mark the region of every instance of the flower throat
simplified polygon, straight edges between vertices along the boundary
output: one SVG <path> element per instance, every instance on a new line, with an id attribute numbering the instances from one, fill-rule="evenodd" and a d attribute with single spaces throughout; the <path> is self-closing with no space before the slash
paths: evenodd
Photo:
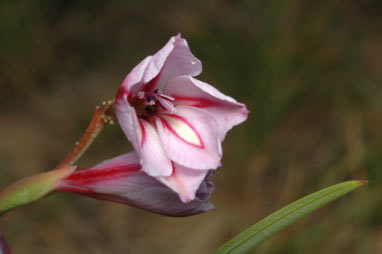
<path id="1" fill-rule="evenodd" d="M 131 100 L 131 104 L 135 108 L 136 112 L 139 117 L 147 120 L 151 117 L 158 113 L 174 113 L 175 108 L 172 101 L 176 100 L 173 97 L 165 94 L 156 89 L 157 90 L 147 92 L 143 91 L 139 91 L 136 96 Z"/>

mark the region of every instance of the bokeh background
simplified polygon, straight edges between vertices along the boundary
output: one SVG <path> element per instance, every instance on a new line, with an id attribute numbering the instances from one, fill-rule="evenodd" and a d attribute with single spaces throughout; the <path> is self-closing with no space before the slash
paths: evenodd
<path id="1" fill-rule="evenodd" d="M 187 39 L 194 54 L 203 61 L 204 70 L 200 78 L 247 105 L 251 113 L 248 121 L 230 132 L 224 143 L 223 166 L 213 178 L 217 188 L 212 197 L 217 211 L 188 218 L 168 218 L 119 204 L 104 202 L 70 194 L 59 194 L 13 211 L 0 219 L 0 229 L 7 237 L 14 253 L 100 253 L 210 253 L 220 245 L 250 225 L 279 208 L 309 193 L 336 183 L 351 179 L 369 179 L 368 185 L 312 214 L 264 243 L 254 253 L 382 253 L 382 10 L 382 2 L 377 0 L 317 1 L 300 0 L 224 1 L 213 0 L 175 1 L 78 1 L 70 0 L 42 1 L 23 1 L 1 0 L 0 8 L 0 186 L 4 186 L 18 179 L 51 169 L 65 156 L 85 129 L 96 105 L 113 98 L 123 78 L 140 60 L 162 47 L 171 36 L 180 32 Z M 130 151 L 130 147 L 118 125 L 108 126 L 79 163 L 79 167 L 88 167 L 102 160 Z"/>

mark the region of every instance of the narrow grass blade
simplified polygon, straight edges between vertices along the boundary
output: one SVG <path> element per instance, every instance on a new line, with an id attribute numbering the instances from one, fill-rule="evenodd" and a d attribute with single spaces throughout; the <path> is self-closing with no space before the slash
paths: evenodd
<path id="1" fill-rule="evenodd" d="M 222 245 L 219 249 L 214 252 L 217 254 L 232 254 L 247 253 L 279 231 L 290 225 L 299 219 L 307 215 L 334 200 L 359 187 L 366 183 L 366 181 L 349 181 L 341 183 L 326 188 L 302 198 L 294 202 L 279 210 L 250 227 L 246 230 L 239 234 L 229 241 Z"/>

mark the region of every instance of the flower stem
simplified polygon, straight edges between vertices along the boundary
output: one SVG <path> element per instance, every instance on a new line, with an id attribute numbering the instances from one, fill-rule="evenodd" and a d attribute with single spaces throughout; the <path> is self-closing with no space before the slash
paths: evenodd
<path id="1" fill-rule="evenodd" d="M 6 212 L 19 206 L 25 205 L 40 199 L 55 190 L 60 181 L 74 171 L 76 167 L 65 167 L 57 170 L 44 172 L 27 178 L 22 179 L 10 185 L 0 192 L 0 215 L 2 215 Z"/>
<path id="2" fill-rule="evenodd" d="M 88 127 L 83 135 L 80 140 L 76 142 L 75 146 L 67 156 L 57 165 L 55 169 L 58 169 L 64 167 L 73 165 L 84 153 L 94 141 L 98 136 L 103 129 L 108 123 L 113 124 L 115 120 L 114 114 L 113 114 L 111 106 L 114 104 L 114 100 L 104 101 L 102 105 L 97 106 L 92 119 Z"/>
<path id="3" fill-rule="evenodd" d="M 75 170 L 75 167 L 71 167 L 84 153 L 93 142 L 108 123 L 113 124 L 115 119 L 112 109 L 114 101 L 110 100 L 99 106 L 97 106 L 92 119 L 88 127 L 83 135 L 69 154 L 57 165 L 55 169 L 20 180 L 10 185 L 0 192 L 0 216 L 12 209 L 38 200 L 54 191 L 62 179 L 67 176 Z"/>

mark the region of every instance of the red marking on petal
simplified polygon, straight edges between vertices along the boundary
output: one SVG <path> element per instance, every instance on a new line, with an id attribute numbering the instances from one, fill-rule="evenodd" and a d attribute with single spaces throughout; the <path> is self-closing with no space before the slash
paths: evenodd
<path id="1" fill-rule="evenodd" d="M 129 165 L 124 166 L 114 167 L 103 169 L 94 169 L 78 170 L 73 173 L 64 179 L 63 180 L 63 187 L 66 192 L 65 186 L 67 186 L 76 189 L 76 188 L 81 189 L 87 189 L 87 186 L 92 184 L 99 183 L 104 181 L 117 180 L 122 177 L 126 177 L 129 173 L 136 172 L 140 170 L 141 166 L 137 164 Z M 59 190 L 64 191 L 60 187 Z"/>
<path id="2" fill-rule="evenodd" d="M 209 107 L 218 106 L 221 104 L 217 102 L 209 99 L 197 97 L 193 97 L 177 95 L 172 94 L 171 96 L 175 98 L 175 101 L 186 101 L 192 103 L 188 106 L 191 106 L 199 108 L 204 108 Z"/>
<path id="3" fill-rule="evenodd" d="M 200 145 L 190 142 L 181 136 L 172 126 L 167 120 L 162 117 L 158 116 L 161 121 L 166 127 L 169 130 L 177 137 L 186 143 L 199 148 L 204 148 L 204 145 L 200 136 L 196 129 L 186 120 L 184 118 L 177 115 L 169 114 L 162 114 L 169 117 L 175 118 L 180 121 L 181 121 L 187 125 L 194 133 L 197 137 Z"/>
<path id="4" fill-rule="evenodd" d="M 143 91 L 148 92 L 153 91 L 159 79 L 161 72 L 159 72 L 156 76 L 147 83 L 145 84 L 144 85 L 142 89 Z"/>
<path id="5" fill-rule="evenodd" d="M 174 161 L 171 161 L 171 164 L 173 172 L 172 174 L 174 175 L 175 173 L 175 169 L 176 171 L 175 166 L 175 165 Z"/>
<path id="6" fill-rule="evenodd" d="M 140 143 L 141 147 L 143 147 L 146 137 L 146 131 L 144 126 L 142 122 L 144 120 L 139 119 L 139 123 L 141 131 L 141 139 Z"/>
<path id="7" fill-rule="evenodd" d="M 121 88 L 120 86 L 117 92 L 116 98 L 116 102 L 117 101 L 122 99 L 125 94 L 127 94 L 129 96 L 130 93 L 129 92 L 125 87 L 121 86 Z"/>

